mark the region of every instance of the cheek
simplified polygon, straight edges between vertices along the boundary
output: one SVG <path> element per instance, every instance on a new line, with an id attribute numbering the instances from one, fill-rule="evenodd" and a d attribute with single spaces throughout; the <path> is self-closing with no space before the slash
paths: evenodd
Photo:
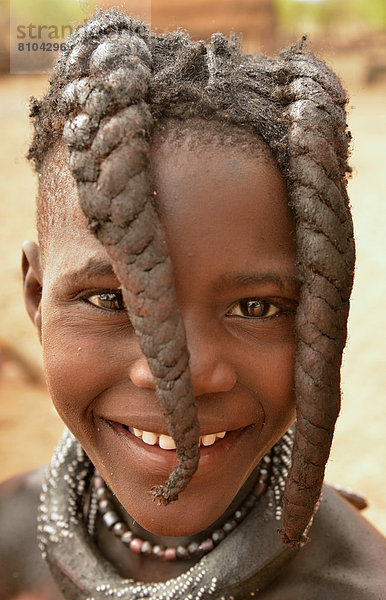
<path id="1" fill-rule="evenodd" d="M 274 444 L 295 420 L 296 412 L 296 404 L 294 386 L 294 370 L 296 347 L 294 335 L 284 340 L 268 344 L 255 350 L 255 360 L 248 361 L 247 376 L 253 372 L 253 380 L 249 379 L 249 384 L 255 392 L 255 396 L 263 411 L 265 420 L 264 437 L 268 445 Z"/>
<path id="2" fill-rule="evenodd" d="M 60 325 L 54 321 L 46 321 L 43 331 L 42 341 L 44 365 L 48 388 L 55 407 L 64 422 L 77 437 L 87 424 L 91 422 L 93 406 L 98 396 L 124 378 L 127 372 L 127 338 L 125 345 L 121 344 L 118 336 L 112 336 L 106 332 L 104 336 L 99 333 L 93 333 L 91 327 L 72 327 L 64 323 Z"/>
<path id="3" fill-rule="evenodd" d="M 73 424 L 86 417 L 88 409 L 102 382 L 101 376 L 105 377 L 105 366 L 91 350 L 90 345 L 83 340 L 63 336 L 56 342 L 54 337 L 47 332 L 46 342 L 43 336 L 43 358 L 47 384 L 53 402 L 59 414 L 68 427 L 73 431 Z"/>
<path id="4" fill-rule="evenodd" d="M 267 371 L 264 378 L 271 390 L 271 394 L 267 395 L 269 400 L 264 407 L 266 412 L 267 418 L 271 421 L 273 426 L 283 427 L 287 428 L 293 421 L 295 417 L 295 397 L 294 382 L 295 344 L 283 345 L 280 351 L 275 354 Z"/>

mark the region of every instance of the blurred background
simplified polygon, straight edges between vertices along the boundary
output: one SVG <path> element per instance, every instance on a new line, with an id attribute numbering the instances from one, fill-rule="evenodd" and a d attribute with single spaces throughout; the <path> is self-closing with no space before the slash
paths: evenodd
<path id="1" fill-rule="evenodd" d="M 47 462 L 62 430 L 62 425 L 51 406 L 43 378 L 39 343 L 35 332 L 25 313 L 21 294 L 20 245 L 24 238 L 36 239 L 34 225 L 36 180 L 25 158 L 31 133 L 28 117 L 28 100 L 30 96 L 40 97 L 47 87 L 47 73 L 55 53 L 41 48 L 41 44 L 61 43 L 63 33 L 85 19 L 95 8 L 116 5 L 134 16 L 139 16 L 162 32 L 180 26 L 187 29 L 195 39 L 208 38 L 213 31 L 242 33 L 246 51 L 271 54 L 298 40 L 303 33 L 309 34 L 309 47 L 337 71 L 350 95 L 349 123 L 353 136 L 352 158 L 353 176 L 349 186 L 355 225 L 358 259 L 349 328 L 349 338 L 343 365 L 343 403 L 327 473 L 327 480 L 363 492 L 370 505 L 364 514 L 386 534 L 384 475 L 386 468 L 386 447 L 384 439 L 386 375 L 385 352 L 386 312 L 384 308 L 386 296 L 386 178 L 385 174 L 386 4 L 383 0 L 154 0 L 118 2 L 71 0 L 36 0 L 32 3 L 25 0 L 0 1 L 0 378 L 0 480 Z M 27 43 L 40 44 L 37 50 L 27 49 Z"/>

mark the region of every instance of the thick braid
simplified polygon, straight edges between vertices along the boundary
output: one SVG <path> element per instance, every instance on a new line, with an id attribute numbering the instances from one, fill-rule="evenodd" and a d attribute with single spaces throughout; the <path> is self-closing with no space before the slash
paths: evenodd
<path id="1" fill-rule="evenodd" d="M 179 463 L 164 486 L 153 489 L 154 497 L 166 503 L 177 498 L 190 480 L 197 468 L 199 457 L 199 429 L 196 406 L 191 384 L 188 354 L 183 323 L 177 308 L 171 262 L 167 250 L 162 228 L 153 205 L 149 174 L 149 142 L 153 120 L 145 101 L 151 75 L 151 56 L 147 44 L 147 32 L 142 25 L 126 18 L 118 32 L 114 12 L 99 18 L 96 27 L 94 22 L 80 29 L 59 66 L 59 71 L 70 73 L 71 81 L 64 90 L 61 99 L 74 114 L 64 125 L 63 139 L 70 151 L 69 165 L 78 187 L 80 205 L 88 220 L 89 227 L 105 247 L 122 287 L 124 300 L 141 348 L 146 357 L 155 382 L 157 397 L 169 431 L 175 441 Z M 113 16 L 114 29 L 108 21 Z"/>
<path id="2" fill-rule="evenodd" d="M 340 372 L 342 352 L 346 341 L 349 301 L 353 280 L 355 253 L 352 222 L 348 204 L 345 176 L 349 138 L 345 134 L 345 95 L 338 81 L 322 63 L 300 52 L 286 57 L 286 65 L 293 80 L 281 91 L 289 103 L 285 110 L 289 123 L 288 140 L 290 160 L 289 188 L 290 202 L 296 221 L 297 263 L 301 289 L 297 320 L 298 347 L 295 370 L 295 385 L 297 401 L 297 422 L 291 470 L 287 479 L 284 501 L 283 539 L 295 547 L 303 542 L 320 494 L 336 421 L 340 408 Z"/>

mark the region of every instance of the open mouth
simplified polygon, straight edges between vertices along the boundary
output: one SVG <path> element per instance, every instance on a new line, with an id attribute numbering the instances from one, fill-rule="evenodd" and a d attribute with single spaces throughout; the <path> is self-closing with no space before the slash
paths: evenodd
<path id="1" fill-rule="evenodd" d="M 164 433 L 137 428 L 121 421 L 103 419 L 110 430 L 114 432 L 120 448 L 120 457 L 124 456 L 128 464 L 132 464 L 133 468 L 142 470 L 145 474 L 152 473 L 165 478 L 177 464 L 176 446 L 172 437 Z M 216 425 L 207 428 L 205 433 L 200 436 L 200 463 L 195 478 L 205 477 L 212 472 L 218 470 L 222 464 L 228 464 L 231 459 L 245 443 L 241 441 L 252 434 L 255 438 L 254 427 L 248 426 L 215 432 Z M 211 430 L 212 428 L 213 433 L 206 433 Z"/>
<path id="2" fill-rule="evenodd" d="M 131 433 L 136 437 L 141 439 L 144 443 L 153 446 L 157 445 L 164 450 L 175 450 L 176 446 L 172 437 L 165 434 L 158 434 L 154 432 L 144 431 L 133 427 L 129 427 L 124 425 L 125 429 Z M 214 445 L 219 439 L 223 439 L 228 432 L 223 431 L 200 436 L 198 445 L 206 447 Z"/>

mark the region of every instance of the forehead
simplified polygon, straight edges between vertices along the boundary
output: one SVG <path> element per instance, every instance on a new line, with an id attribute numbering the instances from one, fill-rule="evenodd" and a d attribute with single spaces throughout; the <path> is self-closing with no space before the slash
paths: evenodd
<path id="1" fill-rule="evenodd" d="M 244 220 L 245 228 L 238 237 L 252 237 L 257 220 L 279 224 L 284 219 L 286 227 L 284 233 L 288 234 L 289 210 L 286 203 L 285 183 L 266 147 L 244 134 L 232 146 L 231 139 L 220 139 L 207 129 L 198 128 L 175 135 L 176 128 L 154 138 L 150 154 L 150 171 L 158 210 L 167 230 L 173 234 L 175 244 L 184 244 L 182 227 L 202 237 L 202 225 L 212 230 L 213 235 L 222 235 L 221 226 L 230 226 L 236 214 Z M 47 199 L 44 204 L 54 213 L 47 237 L 47 254 L 60 270 L 76 267 L 73 263 L 83 264 L 92 257 L 106 261 L 107 255 L 103 247 L 87 228 L 86 220 L 79 206 L 75 181 L 69 172 L 67 151 L 63 147 L 55 149 L 47 159 L 41 178 L 40 194 Z M 283 231 L 279 225 L 275 234 L 276 240 Z M 76 248 L 76 252 L 69 252 L 70 248 Z M 260 200 L 264 196 L 264 207 Z M 177 230 L 182 236 L 174 235 Z"/>
<path id="2" fill-rule="evenodd" d="M 197 274 L 202 271 L 201 262 L 206 259 L 205 275 L 218 276 L 218 271 L 231 272 L 238 268 L 250 270 L 253 262 L 257 270 L 292 273 L 294 265 L 294 223 L 287 201 L 287 193 L 285 181 L 265 147 L 230 145 L 221 146 L 217 140 L 201 145 L 186 138 L 179 144 L 174 144 L 167 140 L 157 148 L 152 161 L 152 176 L 158 202 L 158 210 L 166 232 L 170 254 L 179 279 L 183 279 L 187 263 L 192 274 L 195 269 Z"/>
<path id="3" fill-rule="evenodd" d="M 156 140 L 151 149 L 151 174 L 156 194 L 155 198 L 161 204 L 160 209 L 169 212 L 183 192 L 189 192 L 182 201 L 188 207 L 206 191 L 209 196 L 224 194 L 230 187 L 241 196 L 248 188 L 250 197 L 255 196 L 253 187 L 258 183 L 262 184 L 274 203 L 279 189 L 282 196 L 286 194 L 285 183 L 267 147 L 261 142 L 256 142 L 255 138 L 251 140 L 249 135 L 244 135 L 243 140 L 221 139 L 212 136 L 210 130 L 203 132 L 203 140 L 200 130 L 190 131 L 184 137 L 163 139 L 161 143 Z M 210 211 L 211 203 L 207 201 L 205 207 Z M 232 209 L 232 203 L 228 197 L 228 204 Z M 239 206 L 239 211 L 249 206 Z M 224 211 L 228 207 L 224 205 Z"/>
<path id="4" fill-rule="evenodd" d="M 39 180 L 39 198 L 38 219 L 39 238 L 45 279 L 47 284 L 47 277 L 54 278 L 67 271 L 73 270 L 83 265 L 91 257 L 106 260 L 107 255 L 103 247 L 97 239 L 88 231 L 86 219 L 79 205 L 76 183 L 70 172 L 68 165 L 68 150 L 61 145 L 56 145 L 47 156 Z"/>

